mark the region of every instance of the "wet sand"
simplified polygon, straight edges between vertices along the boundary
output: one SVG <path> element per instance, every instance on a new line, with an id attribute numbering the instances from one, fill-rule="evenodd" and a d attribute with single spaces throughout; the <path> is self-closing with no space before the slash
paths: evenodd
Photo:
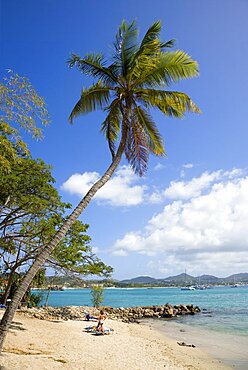
<path id="1" fill-rule="evenodd" d="M 187 344 L 194 344 L 198 348 L 209 354 L 212 357 L 238 370 L 248 370 L 248 336 L 239 336 L 226 333 L 222 333 L 211 330 L 207 330 L 193 326 L 182 324 L 177 321 L 169 321 L 147 320 L 146 324 L 151 326 L 167 337 L 168 337 L 177 342 L 184 342 Z"/>

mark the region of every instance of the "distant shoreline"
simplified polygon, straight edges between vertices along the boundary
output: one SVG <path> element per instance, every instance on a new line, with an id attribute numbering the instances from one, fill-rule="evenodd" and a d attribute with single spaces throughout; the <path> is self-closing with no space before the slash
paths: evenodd
<path id="1" fill-rule="evenodd" d="M 102 288 L 107 290 L 116 289 L 171 289 L 176 288 L 181 289 L 181 286 L 136 286 L 128 287 L 130 286 L 125 287 L 125 286 L 120 287 L 116 287 L 112 286 L 114 287 L 104 287 Z M 57 291 L 76 290 L 81 290 L 91 289 L 91 287 L 60 287 L 64 289 L 60 290 L 57 290 Z M 211 285 L 211 288 L 220 287 L 231 287 L 235 285 L 230 284 L 227 285 L 223 284 L 217 284 L 215 285 Z M 47 291 L 50 289 L 46 287 L 38 287 L 40 288 L 35 287 L 30 289 L 35 291 L 38 290 L 43 290 Z M 240 284 L 239 287 L 247 287 L 248 285 L 248 284 Z M 55 290 L 51 289 L 51 291 L 56 291 L 56 288 Z"/>

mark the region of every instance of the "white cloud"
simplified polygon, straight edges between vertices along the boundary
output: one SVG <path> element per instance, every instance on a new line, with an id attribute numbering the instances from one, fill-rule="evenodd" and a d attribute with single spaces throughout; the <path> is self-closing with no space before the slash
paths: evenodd
<path id="1" fill-rule="evenodd" d="M 115 253 L 116 255 L 116 251 L 120 250 L 123 251 L 125 250 L 127 252 L 133 251 L 138 252 L 141 250 L 142 250 L 142 236 L 141 238 L 138 234 L 134 233 L 131 232 L 126 234 L 123 239 L 117 241 L 115 245 L 116 248 Z"/>
<path id="2" fill-rule="evenodd" d="M 229 179 L 234 179 L 239 178 L 245 175 L 245 171 L 241 169 L 233 169 L 229 171 L 220 170 L 211 173 L 205 172 L 200 176 L 194 178 L 189 181 L 171 181 L 169 185 L 166 189 L 162 190 L 157 190 L 153 193 L 149 195 L 149 201 L 152 203 L 157 203 L 161 202 L 166 199 L 185 200 L 197 197 L 207 190 L 211 187 L 213 183 L 220 181 L 225 181 Z"/>
<path id="3" fill-rule="evenodd" d="M 140 204 L 144 201 L 144 197 L 145 191 L 147 187 L 143 185 L 135 185 L 139 180 L 138 176 L 135 175 L 130 168 L 126 166 L 122 166 L 115 174 L 96 194 L 94 198 L 95 199 L 102 203 L 114 206 L 132 206 Z M 97 172 L 86 172 L 82 174 L 75 173 L 62 185 L 61 189 L 70 193 L 78 195 L 82 198 L 94 183 L 101 177 Z"/>
<path id="4" fill-rule="evenodd" d="M 154 168 L 155 171 L 159 171 L 165 168 L 166 166 L 160 163 L 158 163 Z"/>
<path id="5" fill-rule="evenodd" d="M 186 164 L 182 165 L 182 168 L 180 172 L 180 177 L 183 177 L 181 178 L 185 177 L 186 172 L 185 169 L 190 169 L 194 167 L 195 166 L 191 163 Z"/>
<path id="6" fill-rule="evenodd" d="M 194 276 L 201 275 L 206 273 L 220 277 L 224 277 L 232 273 L 247 272 L 248 258 L 247 252 L 241 252 L 237 253 L 235 252 L 199 253 L 196 255 L 188 255 L 182 254 L 166 255 L 166 257 L 162 259 L 151 259 L 147 265 L 150 274 L 154 276 L 164 276 L 175 275 L 182 272 L 187 268 L 187 273 Z"/>
<path id="7" fill-rule="evenodd" d="M 115 256 L 119 256 L 124 257 L 122 256 L 127 256 L 128 254 L 125 250 L 121 249 L 119 249 L 115 250 L 112 254 Z"/>
<path id="8" fill-rule="evenodd" d="M 173 181 L 171 182 L 169 187 L 164 191 L 164 195 L 166 198 L 175 199 L 189 199 L 194 196 L 199 196 L 204 189 L 208 187 L 211 183 L 219 178 L 221 173 L 220 171 L 217 171 L 210 174 L 207 172 L 203 173 L 200 177 L 196 178 L 194 178 L 190 181 L 189 182 L 179 181 Z"/>
<path id="9" fill-rule="evenodd" d="M 90 188 L 100 177 L 98 173 L 96 172 L 86 172 L 82 174 L 77 173 L 72 175 L 61 187 L 61 189 L 68 192 L 72 194 L 76 194 L 80 196 L 81 196 L 85 195 Z"/>
<path id="10" fill-rule="evenodd" d="M 98 204 L 107 204 L 113 206 L 126 206 L 124 207 L 134 206 L 146 203 L 147 204 L 157 204 L 169 199 L 178 199 L 185 200 L 197 197 L 210 187 L 212 183 L 216 182 L 218 180 L 238 178 L 244 174 L 244 171 L 239 169 L 235 169 L 225 172 L 220 170 L 212 173 L 205 172 L 199 177 L 194 178 L 189 181 L 171 181 L 168 187 L 162 190 L 155 187 L 153 191 L 144 185 L 139 185 L 140 178 L 134 174 L 130 167 L 126 166 L 123 166 L 118 169 L 114 175 L 96 194 L 94 199 L 98 201 Z M 86 172 L 82 174 L 75 173 L 66 180 L 61 187 L 62 190 L 83 197 L 95 182 L 100 179 L 100 174 L 96 172 Z"/>
<path id="11" fill-rule="evenodd" d="M 194 167 L 195 166 L 191 163 L 187 163 L 189 164 L 185 164 L 181 167 L 188 169 L 190 169 Z"/>
<path id="12" fill-rule="evenodd" d="M 245 176 L 246 171 L 243 169 L 235 168 L 229 171 L 225 171 L 223 174 L 223 176 L 228 178 L 231 179 L 238 177 Z"/>
<path id="13" fill-rule="evenodd" d="M 145 229 L 138 232 L 128 232 L 123 238 L 116 241 L 113 248 L 115 253 L 120 249 L 129 253 L 134 252 L 152 256 L 159 256 L 161 262 L 157 261 L 157 268 L 162 272 L 166 272 L 169 266 L 178 267 L 179 271 L 183 271 L 186 266 L 191 265 L 191 272 L 199 267 L 203 271 L 215 272 L 229 268 L 235 263 L 242 270 L 247 270 L 248 254 L 248 179 L 241 170 L 233 170 L 229 171 L 219 171 L 211 173 L 205 173 L 187 183 L 173 182 L 165 193 L 173 199 L 170 204 L 165 205 L 164 210 L 150 219 Z M 164 255 L 164 261 L 160 257 Z"/>
<path id="14" fill-rule="evenodd" d="M 149 195 L 147 195 L 147 202 L 150 203 L 154 204 L 159 203 L 161 203 L 164 199 L 164 197 L 162 193 L 158 190 L 156 190 L 156 191 Z"/>

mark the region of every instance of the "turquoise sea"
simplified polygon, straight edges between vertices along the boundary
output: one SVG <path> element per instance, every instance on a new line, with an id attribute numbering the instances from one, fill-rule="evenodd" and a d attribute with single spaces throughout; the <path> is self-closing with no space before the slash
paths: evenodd
<path id="1" fill-rule="evenodd" d="M 127 307 L 169 304 L 191 304 L 199 306 L 202 311 L 199 315 L 184 317 L 176 320 L 186 325 L 200 326 L 210 330 L 242 336 L 248 336 L 248 286 L 242 286 L 235 288 L 220 286 L 222 287 L 214 287 L 210 289 L 190 291 L 182 291 L 178 288 L 112 288 L 104 289 L 104 300 L 103 305 L 115 307 Z M 51 291 L 48 303 L 49 306 L 91 306 L 91 293 L 90 289 L 67 289 L 63 291 Z M 47 293 L 43 291 L 43 303 Z"/>

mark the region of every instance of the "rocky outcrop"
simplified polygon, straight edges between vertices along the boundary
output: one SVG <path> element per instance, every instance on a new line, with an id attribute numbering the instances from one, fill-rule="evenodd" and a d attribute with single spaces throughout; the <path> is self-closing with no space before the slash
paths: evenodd
<path id="1" fill-rule="evenodd" d="M 121 319 L 122 321 L 129 322 L 136 321 L 143 318 L 170 318 L 179 316 L 184 315 L 193 315 L 196 313 L 200 312 L 199 307 L 195 307 L 192 305 L 179 305 L 174 306 L 167 304 L 160 306 L 150 306 L 127 308 L 119 308 L 105 307 L 104 309 L 107 314 L 112 318 L 117 319 Z"/>
<path id="2" fill-rule="evenodd" d="M 100 307 L 99 309 L 103 309 L 109 318 L 120 320 L 124 322 L 137 322 L 141 319 L 146 318 L 167 318 L 178 317 L 182 315 L 193 315 L 201 311 L 199 307 L 191 305 L 175 305 L 165 304 L 167 305 L 151 306 L 143 306 L 127 308 Z M 85 307 L 72 306 L 68 307 L 53 307 L 27 308 L 22 308 L 20 311 L 29 316 L 44 320 L 84 320 L 86 313 L 88 313 L 93 316 L 97 316 L 99 314 L 99 310 L 93 307 Z"/>

